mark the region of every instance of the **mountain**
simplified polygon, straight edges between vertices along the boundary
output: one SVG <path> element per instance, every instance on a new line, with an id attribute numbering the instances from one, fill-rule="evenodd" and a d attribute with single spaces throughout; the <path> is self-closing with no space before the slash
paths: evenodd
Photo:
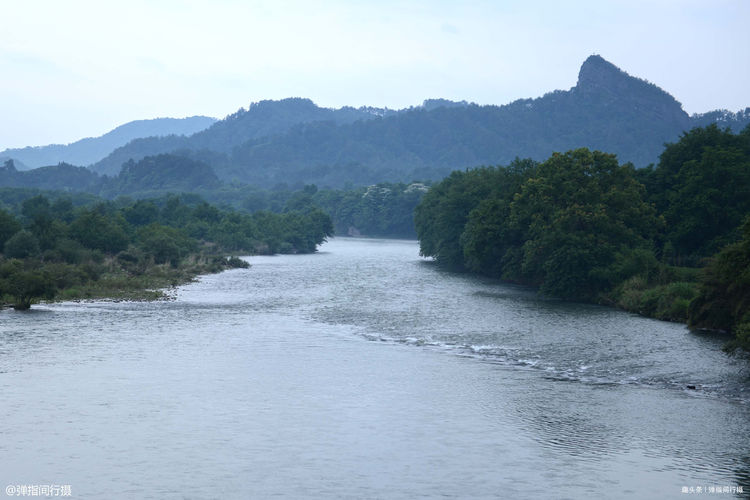
<path id="1" fill-rule="evenodd" d="M 676 142 L 685 130 L 714 123 L 738 132 L 750 123 L 750 109 L 736 113 L 721 110 L 689 116 L 675 98 L 655 85 L 630 75 L 595 54 L 582 63 L 576 85 L 568 90 L 557 90 L 535 99 L 522 99 L 500 106 L 432 99 L 422 105 L 398 111 L 374 108 L 321 108 L 308 99 L 296 98 L 255 103 L 190 136 L 173 135 L 135 139 L 113 151 L 110 155 L 90 167 L 95 172 L 116 178 L 124 164 L 167 153 L 184 159 L 192 173 L 195 161 L 210 168 L 220 180 L 252 184 L 266 188 L 286 185 L 295 188 L 312 183 L 325 187 L 440 179 L 453 170 L 483 165 L 507 164 L 517 157 L 544 160 L 552 153 L 584 147 L 617 154 L 619 160 L 643 167 L 656 162 L 666 142 Z M 206 171 L 197 171 L 201 186 L 212 185 Z M 172 160 L 157 165 L 171 164 L 170 171 L 179 176 Z M 137 191 L 149 190 L 147 183 L 140 183 Z M 167 181 L 154 189 L 166 189 Z M 121 187 L 131 193 L 130 183 Z"/>
<path id="2" fill-rule="evenodd" d="M 138 197 L 158 196 L 167 192 L 184 192 L 209 191 L 221 188 L 222 184 L 210 166 L 203 162 L 169 154 L 162 154 L 144 158 L 137 162 L 131 160 L 124 165 L 119 175 L 115 177 L 101 176 L 87 168 L 70 165 L 65 163 L 24 171 L 16 170 L 13 160 L 7 160 L 0 168 L 0 187 L 33 188 L 47 190 L 85 192 L 109 198 L 125 195 Z"/>
<path id="3" fill-rule="evenodd" d="M 170 191 L 177 192 L 193 192 L 197 190 L 208 190 L 220 188 L 221 183 L 210 166 L 205 163 L 178 156 L 165 154 L 143 158 L 137 162 L 131 160 L 124 165 L 119 175 L 108 182 L 101 194 L 113 196 L 152 193 L 157 194 Z"/>
<path id="4" fill-rule="evenodd" d="M 13 158 L 16 167 L 20 170 L 35 168 L 47 165 L 55 165 L 61 162 L 83 166 L 95 163 L 108 155 L 117 148 L 137 138 L 177 135 L 190 135 L 205 129 L 217 121 L 214 117 L 194 116 L 182 119 L 164 118 L 133 121 L 120 126 L 99 137 L 82 139 L 67 145 L 52 145 L 3 150 L 0 154 L 0 162 Z"/>
<path id="5" fill-rule="evenodd" d="M 312 183 L 324 186 L 339 187 L 350 183 L 355 185 L 440 178 L 452 170 L 486 164 L 506 164 L 517 157 L 543 160 L 554 152 L 586 147 L 616 154 L 621 162 L 632 162 L 637 168 L 656 162 L 666 142 L 675 142 L 683 131 L 713 123 L 738 131 L 750 122 L 750 109 L 737 113 L 718 111 L 689 116 L 675 98 L 655 85 L 629 75 L 598 55 L 592 55 L 582 64 L 576 85 L 568 90 L 557 90 L 535 99 L 523 99 L 501 106 L 487 106 L 437 99 L 425 101 L 423 105 L 399 111 L 345 108 L 334 110 L 317 107 L 311 100 L 297 98 L 280 101 L 263 101 L 237 113 L 190 137 L 147 138 L 131 142 L 92 167 L 97 172 L 115 175 L 126 160 L 167 152 L 171 152 L 210 163 L 220 178 L 270 187 L 284 183 L 297 186 Z"/>
<path id="6" fill-rule="evenodd" d="M 207 150 L 227 154 L 234 148 L 251 139 L 272 136 L 286 132 L 295 125 L 314 122 L 329 122 L 337 124 L 348 124 L 360 120 L 364 120 L 396 114 L 397 111 L 381 108 L 364 107 L 360 108 L 347 107 L 332 109 L 319 107 L 310 100 L 301 98 L 289 98 L 277 101 L 266 100 L 251 104 L 247 110 L 242 109 L 207 128 L 188 137 L 153 137 L 137 139 L 115 150 L 107 157 L 93 165 L 93 170 L 99 173 L 109 175 L 117 175 L 123 163 L 131 159 L 138 160 L 146 156 L 184 149 L 195 151 Z"/>
<path id="7" fill-rule="evenodd" d="M 49 190 L 98 192 L 106 178 L 103 178 L 86 168 L 63 163 L 53 166 L 42 167 L 25 171 L 17 171 L 14 160 L 6 160 L 0 168 L 0 187 L 16 187 L 33 188 Z"/>
<path id="8" fill-rule="evenodd" d="M 363 184 L 387 180 L 391 182 L 441 178 L 452 170 L 486 164 L 506 164 L 518 157 L 527 157 L 542 161 L 554 152 L 586 147 L 616 154 L 621 162 L 630 161 L 640 168 L 656 161 L 666 142 L 676 141 L 682 132 L 712 119 L 723 118 L 724 124 L 738 130 L 749 123 L 750 113 L 724 113 L 688 116 L 676 99 L 655 85 L 629 75 L 599 56 L 591 56 L 582 65 L 576 86 L 566 91 L 555 91 L 536 99 L 524 99 L 502 106 L 465 105 L 415 108 L 389 117 L 339 126 L 329 123 L 313 123 L 294 127 L 284 135 L 251 140 L 234 150 L 226 163 L 214 163 L 218 176 L 269 187 L 282 182 L 289 183 L 340 186 L 346 183 Z"/>

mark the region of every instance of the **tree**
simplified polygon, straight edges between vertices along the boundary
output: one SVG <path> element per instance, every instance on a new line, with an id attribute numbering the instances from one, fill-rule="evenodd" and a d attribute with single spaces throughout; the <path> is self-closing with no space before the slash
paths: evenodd
<path id="1" fill-rule="evenodd" d="M 750 351 L 750 216 L 745 219 L 742 229 L 743 236 L 741 240 L 727 246 L 711 259 L 702 274 L 700 293 L 690 304 L 688 312 L 690 327 L 729 331 L 735 333 L 736 339 L 730 347 L 735 348 L 739 347 Z"/>
<path id="2" fill-rule="evenodd" d="M 619 166 L 614 155 L 581 149 L 561 154 L 556 153 L 540 166 L 534 177 L 527 180 L 511 205 L 510 216 L 512 226 L 523 234 L 522 261 L 515 277 L 541 286 L 541 291 L 554 296 L 578 299 L 592 299 L 599 293 L 610 288 L 624 277 L 614 275 L 616 258 L 639 248 L 650 249 L 653 236 L 662 224 L 653 207 L 643 200 L 644 188 L 635 178 L 634 168 L 628 164 Z"/>
<path id="3" fill-rule="evenodd" d="M 507 206 L 519 190 L 521 184 L 535 172 L 538 164 L 532 160 L 515 159 L 508 167 L 484 167 L 462 172 L 456 171 L 428 191 L 415 210 L 414 223 L 420 243 L 421 255 L 434 257 L 438 262 L 454 269 L 463 269 L 469 265 L 472 270 L 480 270 L 479 260 L 486 263 L 487 256 L 479 256 L 477 242 L 473 238 L 484 238 L 477 230 L 481 231 L 480 224 L 470 224 L 471 213 L 487 200 L 497 200 L 496 206 Z M 505 244 L 493 238 L 491 245 Z M 465 251 L 466 244 L 471 247 L 467 256 Z M 487 209 L 486 205 L 480 210 L 486 213 Z M 485 238 L 484 243 L 491 244 Z M 483 266 L 481 272 L 487 272 Z"/>
<path id="4" fill-rule="evenodd" d="M 0 209 L 0 248 L 4 248 L 5 243 L 16 233 L 21 230 L 21 225 L 12 214 L 4 210 Z"/>
<path id="5" fill-rule="evenodd" d="M 29 309 L 33 301 L 40 298 L 49 299 L 53 299 L 55 292 L 54 284 L 48 273 L 40 271 L 35 271 L 25 270 L 21 261 L 14 259 L 6 262 L 0 267 L 0 289 L 3 295 L 7 295 L 11 297 L 13 301 L 13 307 L 18 310 L 25 310 Z"/>
<path id="6" fill-rule="evenodd" d="M 85 247 L 92 249 L 97 249 L 104 252 L 115 253 L 127 248 L 129 238 L 122 226 L 126 223 L 121 218 L 102 214 L 98 209 L 85 209 L 80 212 L 76 218 L 70 225 L 69 233 L 71 237 L 79 242 Z"/>
<path id="7" fill-rule="evenodd" d="M 137 235 L 138 245 L 146 254 L 152 256 L 157 264 L 169 263 L 176 267 L 182 257 L 195 250 L 196 242 L 187 236 L 179 230 L 174 228 L 159 225 L 154 223 L 139 230 Z"/>
<path id="8" fill-rule="evenodd" d="M 7 257 L 21 259 L 37 255 L 40 249 L 38 240 L 32 233 L 26 230 L 22 230 L 15 233 L 11 238 L 7 240 L 4 246 L 4 252 Z"/>
<path id="9" fill-rule="evenodd" d="M 159 214 L 159 209 L 152 201 L 146 200 L 140 200 L 123 210 L 123 214 L 125 218 L 130 224 L 138 226 L 144 226 L 157 221 Z"/>
<path id="10" fill-rule="evenodd" d="M 738 229 L 744 218 L 750 211 L 750 127 L 746 127 L 740 134 L 733 134 L 729 129 L 721 130 L 715 124 L 704 128 L 695 128 L 683 134 L 678 142 L 667 145 L 656 168 L 639 174 L 646 184 L 650 199 L 665 216 L 666 224 L 666 242 L 670 244 L 669 253 L 675 263 L 698 265 L 701 258 L 711 256 L 727 244 L 739 239 L 740 235 Z"/>
<path id="11" fill-rule="evenodd" d="M 56 215 L 52 210 L 49 200 L 44 195 L 39 195 L 25 200 L 22 205 L 22 214 L 29 220 L 28 229 L 35 236 L 41 250 L 46 250 L 54 247 L 58 239 L 64 235 L 65 229 L 64 224 L 59 220 L 57 220 Z"/>
<path id="12" fill-rule="evenodd" d="M 491 167 L 464 171 L 454 171 L 444 180 L 430 189 L 424 196 L 415 210 L 415 225 L 420 243 L 420 253 L 424 256 L 432 256 L 441 264 L 454 269 L 463 269 L 463 255 L 461 244 L 461 236 L 470 213 L 481 201 L 489 196 L 492 188 L 491 178 L 493 170 Z"/>

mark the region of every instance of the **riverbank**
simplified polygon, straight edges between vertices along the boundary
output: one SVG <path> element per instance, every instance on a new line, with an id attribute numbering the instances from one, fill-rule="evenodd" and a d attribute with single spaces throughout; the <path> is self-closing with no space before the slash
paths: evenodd
<path id="1" fill-rule="evenodd" d="M 27 309 L 34 303 L 101 299 L 112 300 L 145 301 L 169 298 L 168 290 L 195 280 L 198 276 L 218 273 L 229 269 L 250 267 L 246 261 L 235 256 L 229 256 L 195 253 L 187 256 L 176 263 L 157 264 L 152 259 L 145 261 L 134 261 L 121 256 L 103 258 L 100 262 L 87 262 L 82 267 L 55 263 L 40 264 L 37 272 L 43 279 L 46 290 L 26 302 L 22 300 L 0 305 L 0 307 L 11 307 L 22 310 Z M 42 292 L 38 286 L 37 292 Z"/>
<path id="2" fill-rule="evenodd" d="M 169 297 L 169 289 L 191 282 L 202 275 L 219 273 L 229 269 L 250 267 L 245 261 L 236 257 L 227 258 L 218 256 L 192 255 L 176 266 L 165 264 L 152 264 L 143 274 L 133 275 L 121 268 L 102 275 L 99 280 L 80 286 L 61 290 L 55 297 L 54 301 L 92 299 L 105 299 L 139 301 L 164 299 Z"/>
<path id="3" fill-rule="evenodd" d="M 264 212 L 240 213 L 211 206 L 199 199 L 186 202 L 179 196 L 168 196 L 164 199 L 129 201 L 102 201 L 95 205 L 75 208 L 69 200 L 51 201 L 40 194 L 16 204 L 14 210 L 18 215 L 0 209 L 0 226 L 5 228 L 0 234 L 0 303 L 12 304 L 15 309 L 24 310 L 41 301 L 99 298 L 132 299 L 151 299 L 161 297 L 159 289 L 187 282 L 199 275 L 245 265 L 241 259 L 224 257 L 228 254 L 303 253 L 313 252 L 332 232 L 331 218 L 319 210 L 291 211 L 280 214 Z"/>
<path id="4" fill-rule="evenodd" d="M 610 291 L 601 295 L 600 302 L 609 305 L 650 318 L 687 324 L 689 319 L 689 305 L 700 293 L 700 268 L 693 268 L 670 266 L 659 264 L 652 271 L 630 277 Z"/>

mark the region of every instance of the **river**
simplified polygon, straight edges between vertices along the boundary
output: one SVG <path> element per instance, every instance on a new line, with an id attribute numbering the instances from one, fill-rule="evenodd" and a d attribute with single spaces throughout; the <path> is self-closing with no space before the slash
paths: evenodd
<path id="1" fill-rule="evenodd" d="M 722 337 L 692 333 L 682 325 L 651 320 L 609 308 L 543 299 L 528 289 L 444 271 L 419 256 L 416 241 L 333 239 L 312 255 L 247 257 L 253 267 L 207 276 L 174 291 L 174 300 L 146 303 L 96 302 L 37 305 L 27 312 L 0 310 L 0 487 L 19 485 L 67 485 L 75 498 L 477 498 L 684 498 L 701 489 L 704 498 L 747 498 L 750 487 L 750 379 L 747 361 L 729 358 L 721 351 Z"/>

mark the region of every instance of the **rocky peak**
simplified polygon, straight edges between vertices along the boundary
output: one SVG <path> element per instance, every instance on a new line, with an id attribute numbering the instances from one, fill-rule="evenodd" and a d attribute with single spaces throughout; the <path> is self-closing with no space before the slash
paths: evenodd
<path id="1" fill-rule="evenodd" d="M 2 167 L 0 167 L 0 171 L 7 171 L 8 173 L 12 173 L 17 172 L 14 161 L 13 159 L 6 159 Z"/>
<path id="2" fill-rule="evenodd" d="M 585 60 L 580 69 L 576 88 L 581 91 L 592 90 L 602 88 L 613 88 L 622 87 L 628 80 L 633 79 L 629 75 L 614 65 L 598 55 L 591 55 Z"/>
<path id="3" fill-rule="evenodd" d="M 689 118 L 678 101 L 668 93 L 650 82 L 631 76 L 599 55 L 591 55 L 584 62 L 580 68 L 577 85 L 571 90 L 576 94 L 608 106 L 617 103 L 627 106 L 649 111 L 657 115 L 686 123 Z"/>

